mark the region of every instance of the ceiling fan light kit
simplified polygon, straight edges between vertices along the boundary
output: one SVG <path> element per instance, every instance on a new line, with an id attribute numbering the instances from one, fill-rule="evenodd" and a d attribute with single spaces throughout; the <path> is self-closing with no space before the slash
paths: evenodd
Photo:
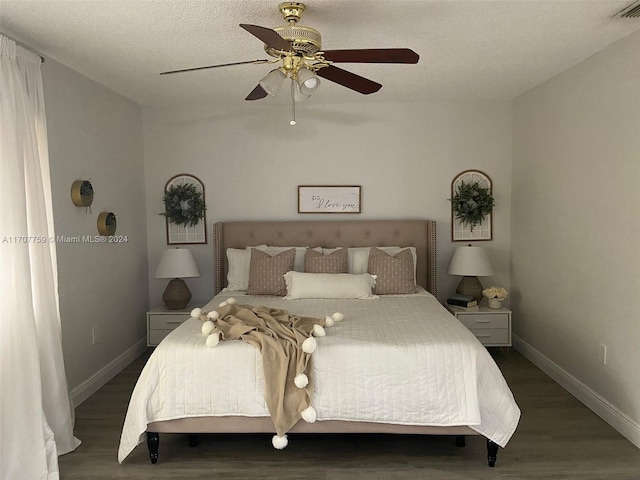
<path id="1" fill-rule="evenodd" d="M 277 94 L 286 78 L 291 79 L 292 119 L 289 124 L 295 125 L 295 102 L 307 99 L 320 87 L 320 77 L 365 95 L 377 92 L 383 85 L 335 66 L 334 63 L 379 63 L 414 64 L 418 62 L 420 55 L 407 48 L 358 49 L 342 50 L 322 50 L 322 38 L 320 33 L 313 28 L 297 24 L 307 7 L 301 2 L 284 2 L 279 5 L 279 10 L 287 24 L 273 29 L 252 24 L 239 24 L 242 28 L 256 37 L 264 43 L 264 51 L 275 60 L 256 60 L 215 65 L 162 72 L 162 75 L 250 63 L 259 64 L 281 62 L 280 66 L 267 74 L 249 94 L 245 99 L 249 101 L 257 100 Z"/>
<path id="2" fill-rule="evenodd" d="M 306 96 L 310 96 L 312 94 L 317 90 L 320 85 L 320 80 L 310 69 L 302 67 L 304 68 L 300 68 L 297 74 L 297 82 L 301 93 Z"/>
<path id="3" fill-rule="evenodd" d="M 270 72 L 262 79 L 260 80 L 259 84 L 264 90 L 267 94 L 272 96 L 276 96 L 281 87 L 286 76 L 280 69 L 275 69 Z"/>

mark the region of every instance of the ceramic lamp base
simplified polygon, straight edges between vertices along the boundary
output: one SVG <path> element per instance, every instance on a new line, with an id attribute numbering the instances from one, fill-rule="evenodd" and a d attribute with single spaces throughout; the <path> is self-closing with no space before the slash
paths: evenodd
<path id="1" fill-rule="evenodd" d="M 456 290 L 456 293 L 459 294 L 472 296 L 474 300 L 480 301 L 482 298 L 482 293 L 483 287 L 479 280 L 476 276 L 464 276 L 461 280 Z"/>
<path id="2" fill-rule="evenodd" d="M 176 278 L 171 280 L 167 286 L 162 296 L 162 298 L 168 310 L 177 310 L 184 309 L 188 304 L 191 299 L 191 293 L 183 279 Z"/>

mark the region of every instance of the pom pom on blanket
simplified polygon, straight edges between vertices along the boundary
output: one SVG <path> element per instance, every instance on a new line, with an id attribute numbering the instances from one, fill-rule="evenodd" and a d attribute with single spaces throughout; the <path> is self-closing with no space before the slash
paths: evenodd
<path id="1" fill-rule="evenodd" d="M 195 308 L 191 310 L 190 314 L 192 318 L 199 318 L 202 313 L 202 310 L 199 308 Z"/>
<path id="2" fill-rule="evenodd" d="M 224 301 L 219 304 L 219 308 L 221 308 L 229 304 L 228 303 L 227 301 L 226 301 Z"/>
<path id="3" fill-rule="evenodd" d="M 294 384 L 299 388 L 303 388 L 307 386 L 309 382 L 309 380 L 306 374 L 302 373 L 298 374 L 294 377 Z"/>
<path id="4" fill-rule="evenodd" d="M 302 348 L 303 352 L 309 354 L 313 353 L 316 349 L 317 345 L 315 338 L 311 336 L 306 339 L 302 344 Z"/>
<path id="5" fill-rule="evenodd" d="M 207 313 L 207 318 L 211 320 L 216 320 L 220 318 L 219 312 L 218 312 L 215 310 L 214 310 Z"/>
<path id="6" fill-rule="evenodd" d="M 335 312 L 332 316 L 333 320 L 335 320 L 335 322 L 339 322 L 343 320 L 344 319 L 344 315 L 343 314 L 339 312 Z"/>
<path id="7" fill-rule="evenodd" d="M 317 417 L 317 413 L 314 407 L 313 406 L 309 406 L 301 412 L 301 416 L 304 421 L 308 423 L 315 423 Z"/>
<path id="8" fill-rule="evenodd" d="M 234 297 L 230 297 L 230 298 L 226 300 L 227 304 L 231 305 L 236 304 L 236 299 Z"/>
<path id="9" fill-rule="evenodd" d="M 279 450 L 281 450 L 285 448 L 288 444 L 288 440 L 287 435 L 280 436 L 276 435 L 275 434 L 272 438 L 272 443 L 273 447 Z"/>
<path id="10" fill-rule="evenodd" d="M 215 327 L 214 323 L 212 321 L 208 320 L 209 321 L 205 321 L 202 325 L 201 330 L 203 334 L 209 336 L 212 331 Z"/>
<path id="11" fill-rule="evenodd" d="M 317 337 L 322 337 L 326 335 L 325 329 L 320 325 L 319 324 L 315 324 L 313 328 L 312 334 Z"/>
<path id="12" fill-rule="evenodd" d="M 334 319 L 330 316 L 326 316 L 325 319 L 325 327 L 332 327 L 336 324 L 335 323 Z"/>
<path id="13" fill-rule="evenodd" d="M 218 331 L 215 331 L 209 335 L 206 340 L 206 346 L 210 348 L 216 347 L 219 343 L 220 336 Z"/>

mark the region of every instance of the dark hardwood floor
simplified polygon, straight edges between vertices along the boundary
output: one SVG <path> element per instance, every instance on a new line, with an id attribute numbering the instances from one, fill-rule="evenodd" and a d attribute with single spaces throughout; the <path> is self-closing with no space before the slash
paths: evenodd
<path id="1" fill-rule="evenodd" d="M 640 450 L 619 434 L 514 350 L 508 356 L 497 350 L 493 354 L 507 380 L 522 411 L 520 426 L 506 448 L 499 450 L 496 468 L 487 467 L 485 442 L 482 437 L 468 436 L 465 448 L 456 447 L 452 437 L 395 436 L 389 435 L 291 435 L 289 446 L 281 451 L 273 450 L 269 435 L 201 435 L 199 447 L 189 447 L 186 435 L 161 435 L 159 463 L 150 465 L 146 445 L 140 445 L 121 466 L 116 462 L 121 429 L 131 391 L 147 357 L 142 356 L 76 409 L 75 435 L 84 442 L 77 450 L 59 458 L 61 480 L 141 479 L 272 479 L 277 480 L 356 479 L 434 479 L 441 480 L 499 479 L 640 480 Z"/>

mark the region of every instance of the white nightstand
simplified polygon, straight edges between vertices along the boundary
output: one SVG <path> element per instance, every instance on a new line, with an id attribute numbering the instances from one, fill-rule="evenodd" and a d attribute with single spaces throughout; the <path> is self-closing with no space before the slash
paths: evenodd
<path id="1" fill-rule="evenodd" d="M 476 307 L 466 308 L 449 305 L 445 305 L 448 310 L 476 336 L 483 345 L 488 346 L 510 347 L 512 345 L 511 334 L 511 312 L 508 308 L 492 309 L 483 305 Z"/>
<path id="2" fill-rule="evenodd" d="M 194 306 L 188 305 L 185 309 L 177 310 L 170 310 L 163 306 L 154 307 L 147 312 L 147 346 L 157 346 L 164 337 L 165 337 L 173 330 L 185 321 L 190 318 L 190 313 Z"/>

